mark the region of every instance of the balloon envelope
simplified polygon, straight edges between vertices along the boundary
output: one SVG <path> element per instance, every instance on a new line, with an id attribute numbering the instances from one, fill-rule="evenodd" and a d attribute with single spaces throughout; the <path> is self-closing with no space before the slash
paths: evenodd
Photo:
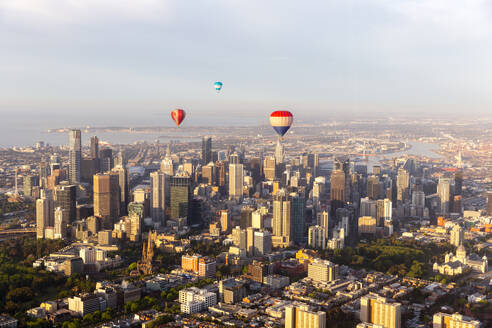
<path id="1" fill-rule="evenodd" d="M 287 111 L 274 111 L 270 116 L 270 123 L 271 125 L 278 135 L 283 136 L 289 129 L 293 122 L 293 116 L 291 112 Z"/>
<path id="2" fill-rule="evenodd" d="M 181 109 L 176 109 L 171 112 L 171 116 L 174 121 L 178 127 L 179 127 L 182 122 L 184 119 L 186 115 L 185 111 Z"/>
<path id="3" fill-rule="evenodd" d="M 223 85 L 223 83 L 218 81 L 219 82 L 216 82 L 215 81 L 214 86 L 217 91 L 220 91 Z"/>

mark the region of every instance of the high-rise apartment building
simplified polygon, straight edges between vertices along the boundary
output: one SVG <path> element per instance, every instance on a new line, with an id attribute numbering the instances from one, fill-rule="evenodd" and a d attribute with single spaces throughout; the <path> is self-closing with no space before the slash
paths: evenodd
<path id="1" fill-rule="evenodd" d="M 270 232 L 266 231 L 254 231 L 254 255 L 259 256 L 266 255 L 272 252 L 272 236 Z"/>
<path id="2" fill-rule="evenodd" d="M 119 178 L 118 174 L 110 173 L 100 173 L 95 175 L 93 184 L 94 188 L 94 215 L 102 218 L 103 222 L 103 226 L 107 229 L 112 229 L 114 224 L 120 215 L 120 197 Z"/>
<path id="3" fill-rule="evenodd" d="M 202 164 L 205 165 L 211 162 L 212 160 L 212 138 L 207 136 L 206 136 L 202 138 Z"/>
<path id="4" fill-rule="evenodd" d="M 326 210 L 325 210 L 320 213 L 318 213 L 317 218 L 317 225 L 319 225 L 324 228 L 325 237 L 325 241 L 329 239 L 330 219 L 330 213 Z"/>
<path id="5" fill-rule="evenodd" d="M 254 239 L 254 234 L 256 231 L 257 230 L 251 227 L 247 227 L 249 228 L 246 228 L 246 248 L 248 256 L 254 256 L 255 252 L 255 247 L 254 243 L 255 237 Z"/>
<path id="6" fill-rule="evenodd" d="M 54 217 L 54 238 L 57 239 L 62 239 L 66 237 L 67 226 L 68 226 L 70 222 L 69 219 L 69 212 L 66 210 L 61 208 L 61 207 L 57 207 L 55 208 Z"/>
<path id="7" fill-rule="evenodd" d="M 40 198 L 36 200 L 36 235 L 38 239 L 43 239 L 45 236 L 44 232 L 47 227 L 53 227 L 54 223 L 54 203 L 52 197 L 51 191 L 43 190 L 42 189 Z"/>
<path id="8" fill-rule="evenodd" d="M 69 131 L 69 179 L 71 183 L 80 183 L 81 179 L 81 164 L 82 158 L 81 135 L 81 130 L 74 129 Z"/>
<path id="9" fill-rule="evenodd" d="M 376 232 L 377 223 L 377 219 L 371 216 L 360 216 L 358 220 L 358 231 L 359 235 L 364 234 L 375 234 Z"/>
<path id="10" fill-rule="evenodd" d="M 393 302 L 381 296 L 373 294 L 369 294 L 362 297 L 361 302 L 360 317 L 361 321 L 381 325 L 386 328 L 401 328 L 401 304 L 399 303 Z"/>
<path id="11" fill-rule="evenodd" d="M 290 304 L 285 307 L 285 328 L 326 328 L 326 313 L 321 311 L 313 311 L 309 306 L 304 304 L 298 305 Z"/>
<path id="12" fill-rule="evenodd" d="M 339 268 L 338 264 L 335 264 L 327 260 L 316 259 L 311 263 L 309 263 L 308 268 L 308 277 L 317 282 L 327 282 L 332 281 L 338 279 L 339 275 Z"/>
<path id="13" fill-rule="evenodd" d="M 318 249 L 325 249 L 326 245 L 325 228 L 321 226 L 317 225 L 313 226 L 310 226 L 308 230 L 308 245 L 313 248 Z"/>
<path id="14" fill-rule="evenodd" d="M 242 198 L 243 194 L 244 174 L 243 164 L 229 164 L 229 198 L 238 200 Z"/>
<path id="15" fill-rule="evenodd" d="M 232 234 L 233 244 L 239 248 L 242 249 L 246 250 L 247 248 L 247 231 L 244 229 L 242 229 L 238 226 L 232 229 Z"/>

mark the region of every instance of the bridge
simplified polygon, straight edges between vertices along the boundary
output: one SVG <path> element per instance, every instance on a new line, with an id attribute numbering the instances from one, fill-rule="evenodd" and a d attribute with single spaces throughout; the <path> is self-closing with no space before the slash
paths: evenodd
<path id="1" fill-rule="evenodd" d="M 21 229 L 12 229 L 0 230 L 0 237 L 11 236 L 29 234 L 35 234 L 36 232 L 36 228 L 23 228 Z"/>

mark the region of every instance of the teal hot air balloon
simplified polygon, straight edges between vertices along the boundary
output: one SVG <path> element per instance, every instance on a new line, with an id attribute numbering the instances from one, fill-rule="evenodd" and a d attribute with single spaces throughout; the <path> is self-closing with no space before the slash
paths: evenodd
<path id="1" fill-rule="evenodd" d="M 222 88 L 223 84 L 223 83 L 219 81 L 218 81 L 214 83 L 214 87 L 218 93 Z"/>

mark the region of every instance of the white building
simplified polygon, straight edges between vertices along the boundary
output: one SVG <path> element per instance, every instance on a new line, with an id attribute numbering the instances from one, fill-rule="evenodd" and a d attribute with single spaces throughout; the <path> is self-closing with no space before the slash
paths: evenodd
<path id="1" fill-rule="evenodd" d="M 181 305 L 181 312 L 188 314 L 196 313 L 208 308 L 209 307 L 217 304 L 217 296 L 215 293 L 207 291 L 206 289 L 199 289 L 195 287 L 190 288 L 181 290 L 179 293 L 179 301 Z"/>

